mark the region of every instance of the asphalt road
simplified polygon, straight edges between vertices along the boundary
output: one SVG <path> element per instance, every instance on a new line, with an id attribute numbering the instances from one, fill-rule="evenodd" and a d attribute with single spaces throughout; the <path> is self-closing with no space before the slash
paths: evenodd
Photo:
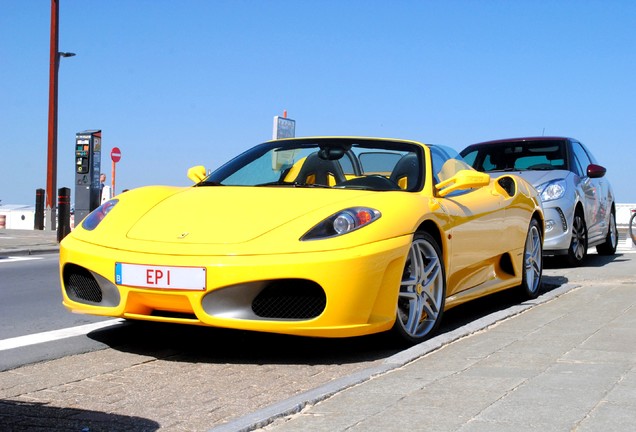
<path id="1" fill-rule="evenodd" d="M 58 268 L 59 254 L 54 253 L 12 258 L 3 257 L 0 261 L 0 341 L 12 338 L 36 334 L 53 330 L 64 329 L 105 320 L 103 317 L 73 314 L 68 312 L 62 305 Z M 37 344 L 5 351 L 0 356 L 0 371 L 30 363 L 57 358 L 73 354 L 106 348 L 106 345 L 85 337 L 68 339 L 63 343 L 58 342 Z"/>
<path id="2" fill-rule="evenodd" d="M 0 339 L 19 336 L 89 323 L 103 318 L 68 313 L 61 303 L 61 296 L 58 267 L 59 254 L 44 254 L 21 258 L 15 261 L 6 258 L 0 261 Z"/>

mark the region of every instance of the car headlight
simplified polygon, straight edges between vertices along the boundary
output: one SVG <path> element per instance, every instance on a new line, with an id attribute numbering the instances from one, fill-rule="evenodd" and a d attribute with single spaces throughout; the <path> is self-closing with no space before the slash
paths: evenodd
<path id="1" fill-rule="evenodd" d="M 113 199 L 106 202 L 97 208 L 86 217 L 82 222 L 82 227 L 85 229 L 90 231 L 95 229 L 112 209 L 118 202 L 118 199 Z"/>
<path id="2" fill-rule="evenodd" d="M 562 198 L 565 194 L 567 189 L 566 182 L 564 179 L 560 179 L 544 183 L 538 186 L 537 189 L 539 191 L 541 199 L 544 202 L 550 201 Z"/>
<path id="3" fill-rule="evenodd" d="M 313 240 L 334 237 L 354 231 L 380 218 L 381 214 L 378 210 L 364 207 L 356 207 L 343 210 L 330 216 L 318 224 L 301 237 L 300 241 Z"/>

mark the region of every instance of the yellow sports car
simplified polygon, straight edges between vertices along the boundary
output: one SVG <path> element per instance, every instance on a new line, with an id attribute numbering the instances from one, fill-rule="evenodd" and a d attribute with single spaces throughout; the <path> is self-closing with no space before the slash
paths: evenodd
<path id="1" fill-rule="evenodd" d="M 526 297 L 536 297 L 541 283 L 544 218 L 535 189 L 519 177 L 505 174 L 495 179 L 474 170 L 448 147 L 394 139 L 343 137 L 321 137 L 276 140 L 257 145 L 207 175 L 204 166 L 190 168 L 188 175 L 195 183 L 192 187 L 148 186 L 123 193 L 92 211 L 60 245 L 60 271 L 64 306 L 75 312 L 132 319 L 200 325 L 318 337 L 349 337 L 393 330 L 404 341 L 415 344 L 429 337 L 439 324 L 445 310 L 472 299 L 513 287 Z"/>

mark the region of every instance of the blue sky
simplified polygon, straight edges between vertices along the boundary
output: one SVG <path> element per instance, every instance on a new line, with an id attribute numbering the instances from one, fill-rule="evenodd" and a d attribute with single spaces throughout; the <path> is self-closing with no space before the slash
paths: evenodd
<path id="1" fill-rule="evenodd" d="M 75 57 L 62 59 L 59 72 L 58 187 L 74 188 L 74 134 L 87 129 L 103 130 L 102 170 L 110 175 L 110 149 L 120 147 L 123 157 L 117 165 L 117 191 L 152 184 L 190 185 L 185 173 L 193 164 L 215 168 L 239 152 L 271 138 L 273 117 L 286 111 L 296 122 L 296 135 L 356 135 L 401 138 L 448 145 L 458 150 L 471 143 L 491 139 L 542 134 L 573 136 L 586 144 L 605 167 L 619 203 L 636 202 L 633 171 L 636 130 L 636 2 L 627 0 L 571 1 L 366 1 L 60 0 L 59 50 L 77 53 Z M 50 13 L 50 0 L 0 0 L 0 199 L 3 204 L 34 204 L 36 188 L 46 188 Z"/>

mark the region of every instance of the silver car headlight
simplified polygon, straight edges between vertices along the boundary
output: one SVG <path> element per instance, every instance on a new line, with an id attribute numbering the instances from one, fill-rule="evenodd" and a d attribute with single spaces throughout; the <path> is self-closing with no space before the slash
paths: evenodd
<path id="1" fill-rule="evenodd" d="M 563 179 L 559 179 L 544 183 L 538 186 L 537 189 L 539 191 L 541 199 L 544 202 L 555 200 L 562 198 L 566 194 L 567 188 L 566 181 Z"/>

